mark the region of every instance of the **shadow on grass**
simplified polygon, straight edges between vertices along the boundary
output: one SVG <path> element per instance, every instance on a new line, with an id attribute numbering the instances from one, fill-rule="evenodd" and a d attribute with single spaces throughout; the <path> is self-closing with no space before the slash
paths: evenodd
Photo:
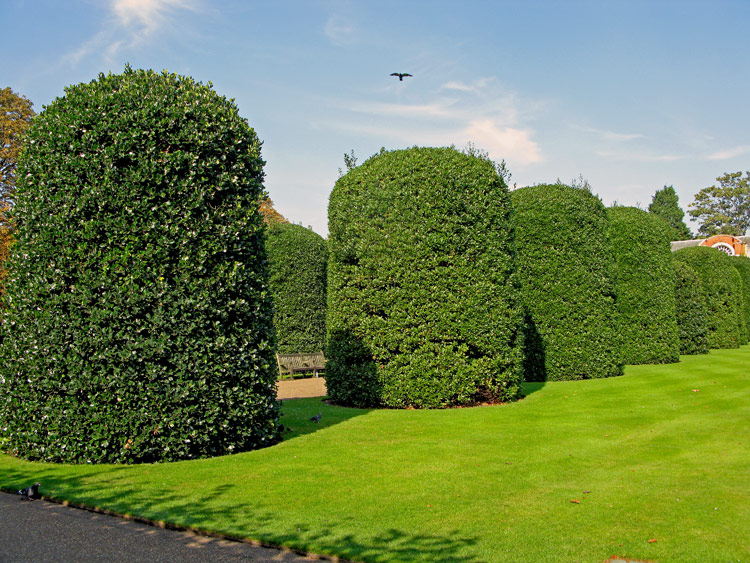
<path id="1" fill-rule="evenodd" d="M 472 547 L 477 544 L 477 538 L 462 537 L 458 529 L 444 536 L 414 533 L 394 528 L 373 531 L 361 528 L 361 532 L 350 533 L 357 525 L 349 519 L 329 513 L 323 505 L 314 517 L 315 522 L 301 521 L 279 524 L 279 510 L 259 500 L 238 497 L 233 485 L 208 486 L 196 496 L 195 491 L 181 492 L 170 490 L 176 483 L 170 483 L 165 487 L 122 486 L 121 473 L 134 467 L 110 467 L 97 472 L 94 468 L 84 474 L 70 475 L 70 466 L 37 468 L 33 464 L 14 470 L 0 470 L 0 482 L 5 491 L 34 480 L 42 483 L 40 491 L 44 496 L 57 501 L 68 500 L 72 506 L 92 510 L 91 519 L 102 518 L 94 512 L 130 515 L 133 520 L 179 530 L 189 530 L 199 534 L 239 541 L 252 541 L 268 547 L 284 547 L 302 554 L 312 553 L 343 558 L 353 561 L 401 561 L 424 560 L 440 563 L 458 562 L 477 563 L 481 560 L 472 554 Z M 197 547 L 190 536 L 176 534 L 174 539 L 189 547 Z M 92 489 L 91 481 L 96 481 L 96 488 Z"/>
<path id="2" fill-rule="evenodd" d="M 544 340 L 530 312 L 527 309 L 524 314 L 523 333 L 523 350 L 524 356 L 523 367 L 525 383 L 523 384 L 522 393 L 524 397 L 529 395 L 541 389 L 544 385 L 547 379 L 546 362 L 546 354 Z"/>
<path id="3" fill-rule="evenodd" d="M 289 399 L 281 400 L 282 424 L 289 430 L 284 433 L 284 441 L 318 431 L 340 423 L 355 417 L 370 413 L 371 409 L 363 409 L 344 407 L 327 404 L 324 397 L 311 398 Z M 320 415 L 319 421 L 311 420 Z"/>
<path id="4" fill-rule="evenodd" d="M 524 382 L 522 388 L 522 393 L 523 397 L 528 396 L 540 390 L 545 386 L 545 382 Z"/>

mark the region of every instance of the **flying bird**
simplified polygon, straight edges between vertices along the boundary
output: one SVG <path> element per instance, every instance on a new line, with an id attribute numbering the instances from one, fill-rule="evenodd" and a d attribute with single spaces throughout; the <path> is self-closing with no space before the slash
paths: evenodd
<path id="1" fill-rule="evenodd" d="M 22 500 L 28 500 L 33 501 L 38 495 L 38 489 L 40 484 L 38 482 L 24 489 L 18 490 L 16 494 L 22 495 Z"/>
<path id="2" fill-rule="evenodd" d="M 391 73 L 391 76 L 397 76 L 399 79 L 399 81 L 403 81 L 403 78 L 406 77 L 411 77 L 412 75 L 408 73 L 399 73 L 393 72 L 395 73 Z"/>

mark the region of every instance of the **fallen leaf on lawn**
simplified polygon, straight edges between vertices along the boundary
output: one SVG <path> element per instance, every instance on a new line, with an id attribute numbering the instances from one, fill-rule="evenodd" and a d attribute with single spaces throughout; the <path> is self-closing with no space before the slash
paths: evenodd
<path id="1" fill-rule="evenodd" d="M 653 543 L 657 542 L 657 539 L 650 539 L 649 538 L 648 543 Z"/>
<path id="2" fill-rule="evenodd" d="M 691 391 L 695 392 L 699 392 L 701 390 L 697 389 L 694 389 Z"/>
<path id="3" fill-rule="evenodd" d="M 592 491 L 587 490 L 582 492 L 584 493 L 582 494 L 587 494 L 591 492 Z"/>
<path id="4" fill-rule="evenodd" d="M 570 502 L 573 503 L 580 504 L 580 501 L 576 499 L 570 499 Z"/>

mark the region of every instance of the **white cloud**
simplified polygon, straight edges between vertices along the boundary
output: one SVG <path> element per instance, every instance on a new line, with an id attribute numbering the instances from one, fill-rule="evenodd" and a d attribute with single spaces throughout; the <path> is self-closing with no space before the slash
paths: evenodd
<path id="1" fill-rule="evenodd" d="M 605 140 L 610 141 L 619 142 L 628 141 L 645 138 L 645 135 L 638 133 L 622 133 L 605 130 L 590 127 L 574 126 L 572 127 L 584 132 L 591 133 Z"/>
<path id="2" fill-rule="evenodd" d="M 114 59 L 121 48 L 136 45 L 147 39 L 167 26 L 174 13 L 181 10 L 197 10 L 196 0 L 110 0 L 111 16 L 104 23 L 102 29 L 77 49 L 62 56 L 62 62 L 74 66 L 88 56 L 99 54 L 108 62 Z"/>
<path id="3" fill-rule="evenodd" d="M 74 67 L 83 59 L 89 56 L 90 54 L 104 50 L 109 50 L 108 44 L 115 45 L 119 48 L 120 42 L 111 42 L 109 38 L 109 34 L 104 32 L 99 32 L 76 50 L 62 56 L 61 63 Z"/>
<path id="4" fill-rule="evenodd" d="M 138 27 L 142 35 L 148 35 L 153 33 L 163 25 L 170 13 L 176 10 L 195 9 L 194 1 L 190 0 L 113 0 L 112 9 L 122 26 L 132 29 Z"/>
<path id="5" fill-rule="evenodd" d="M 418 96 L 419 101 L 414 103 L 352 102 L 337 100 L 331 104 L 338 108 L 347 108 L 352 114 L 346 119 L 337 119 L 324 125 L 320 121 L 317 125 L 360 134 L 384 144 L 395 142 L 407 146 L 417 145 L 438 146 L 455 145 L 462 148 L 469 142 L 488 152 L 491 158 L 498 160 L 503 159 L 516 166 L 523 166 L 543 161 L 542 149 L 534 139 L 534 130 L 524 123 L 532 118 L 541 105 L 538 101 L 519 100 L 514 94 L 499 87 L 493 78 L 484 78 L 469 84 L 458 82 L 444 83 L 432 92 L 415 92 L 412 96 Z M 447 90 L 452 91 L 450 96 L 440 95 Z"/>
<path id="6" fill-rule="evenodd" d="M 402 117 L 436 117 L 449 118 L 454 116 L 455 112 L 451 111 L 450 107 L 455 101 L 448 100 L 422 104 L 400 104 L 374 103 L 354 104 L 350 106 L 350 110 L 361 113 L 381 116 Z"/>
<path id="7" fill-rule="evenodd" d="M 450 81 L 441 85 L 440 90 L 455 90 L 463 92 L 468 92 L 481 93 L 496 80 L 492 78 L 482 78 L 477 80 L 472 84 L 468 84 L 458 81 Z"/>
<path id="8" fill-rule="evenodd" d="M 664 154 L 651 154 L 643 152 L 617 151 L 596 151 L 595 155 L 612 160 L 623 161 L 646 162 L 672 162 L 686 159 L 691 157 L 688 155 Z"/>
<path id="9" fill-rule="evenodd" d="M 614 141 L 628 141 L 637 139 L 644 138 L 644 134 L 634 133 L 619 133 L 607 131 L 601 131 L 600 133 L 603 138 L 607 140 Z"/>
<path id="10" fill-rule="evenodd" d="M 733 158 L 750 152 L 750 145 L 745 145 L 719 151 L 707 156 L 707 160 L 725 160 Z"/>
<path id="11" fill-rule="evenodd" d="M 541 151 L 539 145 L 531 139 L 532 132 L 511 127 L 504 127 L 490 119 L 472 121 L 463 132 L 467 142 L 470 141 L 497 158 L 504 158 L 515 164 L 525 165 L 542 161 Z"/>
<path id="12" fill-rule="evenodd" d="M 541 148 L 532 138 L 533 132 L 503 125 L 501 122 L 488 118 L 472 121 L 465 125 L 453 126 L 432 123 L 421 127 L 396 127 L 387 123 L 377 125 L 356 123 L 349 121 L 341 121 L 333 124 L 337 130 L 349 133 L 355 133 L 380 140 L 383 144 L 395 143 L 401 146 L 445 146 L 454 145 L 461 149 L 470 142 L 480 149 L 487 151 L 491 158 L 498 160 L 503 159 L 515 166 L 523 166 L 543 161 Z"/>
<path id="13" fill-rule="evenodd" d="M 461 82 L 457 82 L 453 81 L 454 82 L 449 82 L 444 84 L 439 88 L 442 90 L 456 90 L 464 92 L 472 92 L 476 91 L 476 87 L 471 85 L 465 84 Z"/>
<path id="14" fill-rule="evenodd" d="M 343 46 L 349 43 L 355 35 L 355 27 L 349 20 L 338 14 L 336 14 L 329 17 L 324 28 L 324 34 L 331 42 L 333 44 L 337 46 Z"/>

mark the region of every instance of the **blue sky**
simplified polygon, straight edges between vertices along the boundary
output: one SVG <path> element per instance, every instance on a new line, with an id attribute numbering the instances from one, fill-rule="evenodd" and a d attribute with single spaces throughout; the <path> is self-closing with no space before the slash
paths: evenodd
<path id="1" fill-rule="evenodd" d="M 263 141 L 267 189 L 278 211 L 326 236 L 328 196 L 344 164 L 343 155 L 353 150 L 360 163 L 380 149 L 473 144 L 506 162 L 518 186 L 562 180 L 568 182 L 582 175 L 606 204 L 647 205 L 656 189 L 673 184 L 686 211 L 698 191 L 726 172 L 750 169 L 750 0 L 611 1 L 349 0 L 3 0 L 0 12 L 7 54 L 0 69 L 0 86 L 9 86 L 34 102 L 37 111 L 63 93 L 66 85 L 93 80 L 100 72 L 121 72 L 127 62 L 135 68 L 165 69 L 213 84 L 217 92 L 233 99 Z M 402 83 L 389 74 L 393 72 L 412 73 Z"/>

